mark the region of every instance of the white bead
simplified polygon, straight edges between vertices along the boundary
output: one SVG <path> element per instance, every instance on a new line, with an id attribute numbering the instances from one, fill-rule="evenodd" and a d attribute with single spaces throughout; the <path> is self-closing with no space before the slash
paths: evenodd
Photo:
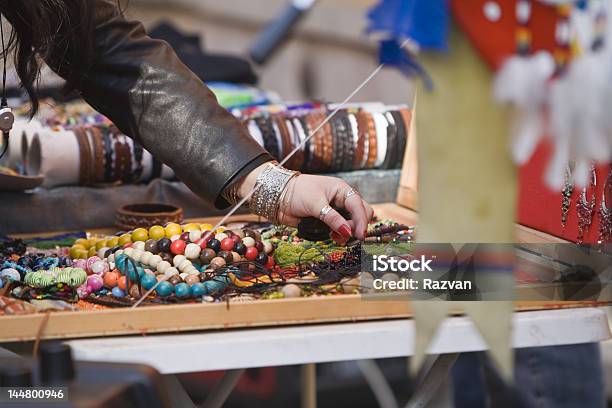
<path id="1" fill-rule="evenodd" d="M 186 276 L 190 276 L 186 273 L 180 273 L 179 276 L 182 277 L 180 278 L 184 280 L 188 277 Z"/>
<path id="2" fill-rule="evenodd" d="M 186 247 L 184 252 L 186 257 L 189 259 L 197 259 L 200 254 L 201 249 L 200 246 L 194 243 L 189 243 Z"/>
<path id="3" fill-rule="evenodd" d="M 109 263 L 114 263 L 115 258 L 115 254 L 110 254 L 108 258 L 107 259 Z"/>
<path id="4" fill-rule="evenodd" d="M 178 270 L 182 272 L 186 272 L 185 271 L 189 266 L 193 266 L 192 265 L 191 261 L 187 260 L 182 261 L 177 267 Z"/>
<path id="5" fill-rule="evenodd" d="M 170 238 L 172 242 L 180 238 L 180 235 L 172 235 L 174 236 L 170 236 L 172 237 Z"/>
<path id="6" fill-rule="evenodd" d="M 145 246 L 145 242 L 143 241 L 137 241 L 133 243 L 133 248 L 136 249 L 144 251 Z"/>
<path id="7" fill-rule="evenodd" d="M 117 250 L 114 254 L 116 256 L 121 254 L 125 252 L 124 251 L 123 249 L 121 249 Z"/>
<path id="8" fill-rule="evenodd" d="M 172 267 L 172 265 L 167 261 L 162 260 L 157 266 L 157 268 L 156 268 L 159 273 L 165 273 L 168 269 Z"/>
<path id="9" fill-rule="evenodd" d="M 274 249 L 273 244 L 269 241 L 263 241 L 264 251 L 266 254 L 270 254 L 273 250 Z"/>
<path id="10" fill-rule="evenodd" d="M 242 239 L 242 243 L 247 247 L 254 247 L 256 242 L 255 241 L 252 237 L 246 237 Z"/>
<path id="11" fill-rule="evenodd" d="M 173 259 L 173 266 L 177 267 L 181 263 L 187 258 L 183 255 L 176 255 Z"/>
<path id="12" fill-rule="evenodd" d="M 134 249 L 132 253 L 131 258 L 135 261 L 139 262 L 141 259 L 144 253 L 144 251 L 138 249 Z"/>
<path id="13" fill-rule="evenodd" d="M 174 275 L 178 275 L 179 273 L 179 272 L 176 268 L 172 267 L 169 267 L 164 273 L 164 275 L 170 277 Z"/>
<path id="14" fill-rule="evenodd" d="M 123 253 L 129 257 L 133 257 L 132 256 L 134 249 L 131 247 L 129 247 L 124 250 L 123 249 Z"/>
<path id="15" fill-rule="evenodd" d="M 158 268 L 157 267 L 162 260 L 161 256 L 157 255 L 153 255 L 150 259 L 149 264 L 151 266 L 154 268 Z"/>
<path id="16" fill-rule="evenodd" d="M 221 241 L 226 238 L 228 238 L 228 235 L 222 232 L 221 233 L 217 233 L 215 236 L 215 240 L 216 239 L 220 241 Z"/>
<path id="17" fill-rule="evenodd" d="M 198 269 L 192 264 L 187 267 L 182 271 L 191 274 L 195 271 L 195 273 L 199 273 Z"/>
<path id="18" fill-rule="evenodd" d="M 141 260 L 140 260 L 143 264 L 150 265 L 150 262 L 153 255 L 152 253 L 148 251 L 144 251 L 143 255 L 141 256 Z"/>
<path id="19" fill-rule="evenodd" d="M 97 255 L 99 258 L 104 259 L 104 254 L 110 249 L 107 247 L 102 247 L 99 251 L 98 249 Z"/>
<path id="20" fill-rule="evenodd" d="M 499 5 L 496 1 L 488 1 L 484 3 L 483 8 L 483 12 L 486 18 L 491 22 L 496 22 L 500 20 L 501 16 L 501 9 Z"/>
<path id="21" fill-rule="evenodd" d="M 202 237 L 202 233 L 201 231 L 196 229 L 189 232 L 189 240 L 194 243 L 198 241 Z"/>

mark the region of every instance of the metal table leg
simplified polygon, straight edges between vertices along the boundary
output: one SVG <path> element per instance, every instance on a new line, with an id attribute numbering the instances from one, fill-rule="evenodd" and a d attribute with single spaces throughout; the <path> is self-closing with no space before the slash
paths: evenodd
<path id="1" fill-rule="evenodd" d="M 312 363 L 301 365 L 301 408 L 316 408 L 317 403 L 316 398 L 316 365 Z"/>
<path id="2" fill-rule="evenodd" d="M 417 386 L 414 393 L 408 402 L 405 408 L 424 408 L 433 397 L 441 385 L 448 376 L 449 372 L 459 355 L 459 353 L 452 353 L 450 354 L 443 354 L 436 357 L 436 359 L 432 364 L 427 373 L 423 376 L 421 381 Z"/>
<path id="3" fill-rule="evenodd" d="M 221 408 L 231 393 L 245 369 L 237 369 L 235 370 L 228 370 L 218 384 L 214 388 L 211 394 L 206 399 L 203 404 L 203 408 Z"/>

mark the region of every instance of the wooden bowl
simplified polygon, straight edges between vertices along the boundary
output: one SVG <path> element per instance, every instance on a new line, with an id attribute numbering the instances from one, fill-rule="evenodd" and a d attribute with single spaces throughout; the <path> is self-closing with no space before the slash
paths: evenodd
<path id="1" fill-rule="evenodd" d="M 154 225 L 164 225 L 171 222 L 180 223 L 183 221 L 183 210 L 178 207 L 166 204 L 152 203 L 140 203 L 136 204 L 131 204 L 120 207 L 116 212 L 115 219 L 116 224 L 120 229 L 129 230 L 141 227 L 148 228 Z"/>

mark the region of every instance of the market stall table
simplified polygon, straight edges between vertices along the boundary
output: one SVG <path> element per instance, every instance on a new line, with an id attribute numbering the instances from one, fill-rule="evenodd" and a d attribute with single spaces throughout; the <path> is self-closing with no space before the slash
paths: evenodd
<path id="1" fill-rule="evenodd" d="M 81 360 L 140 363 L 151 365 L 164 374 L 173 374 L 217 370 L 240 370 L 230 372 L 236 380 L 242 369 L 258 367 L 397 357 L 406 357 L 413 354 L 415 327 L 414 321 L 410 319 L 380 321 L 269 328 L 226 330 L 174 335 L 154 335 L 87 339 L 66 341 L 72 348 L 76 359 Z M 550 346 L 597 342 L 609 339 L 611 335 L 605 310 L 594 308 L 578 308 L 514 313 L 513 344 L 515 348 Z M 428 400 L 450 368 L 457 353 L 487 350 L 487 346 L 471 321 L 465 317 L 451 317 L 445 321 L 429 347 L 428 354 L 451 356 L 431 368 L 429 373 L 436 372 L 418 390 L 412 402 Z M 188 347 L 180 347 L 171 354 L 165 352 L 168 344 L 181 344 Z M 256 353 L 252 352 L 251 344 L 267 344 Z M 198 349 L 198 358 L 194 358 L 193 349 Z"/>

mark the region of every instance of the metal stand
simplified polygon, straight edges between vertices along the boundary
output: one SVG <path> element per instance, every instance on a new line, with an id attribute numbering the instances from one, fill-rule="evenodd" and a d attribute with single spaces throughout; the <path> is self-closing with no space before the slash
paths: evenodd
<path id="1" fill-rule="evenodd" d="M 301 366 L 301 408 L 316 408 L 317 404 L 316 397 L 316 366 L 313 362 L 309 364 L 305 364 Z"/>
<path id="2" fill-rule="evenodd" d="M 406 408 L 424 408 L 434 396 L 442 383 L 444 382 L 460 353 L 452 353 L 438 355 L 426 374 L 423 377 L 421 382 L 416 388 L 414 393 L 406 405 Z"/>
<path id="3" fill-rule="evenodd" d="M 203 404 L 203 408 L 221 408 L 231 393 L 245 369 L 236 369 L 234 370 L 228 370 L 220 381 L 215 387 L 213 391 L 206 399 Z"/>

